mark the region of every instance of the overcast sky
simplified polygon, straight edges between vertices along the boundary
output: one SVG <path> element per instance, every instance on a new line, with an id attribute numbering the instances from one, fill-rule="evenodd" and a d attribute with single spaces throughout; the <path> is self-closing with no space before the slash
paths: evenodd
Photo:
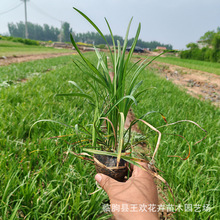
<path id="1" fill-rule="evenodd" d="M 173 45 L 173 49 L 184 49 L 186 44 L 197 41 L 204 33 L 210 30 L 215 30 L 220 24 L 220 0 L 29 0 L 27 3 L 27 13 L 28 21 L 39 25 L 48 24 L 57 27 L 61 27 L 61 21 L 65 21 L 69 22 L 73 30 L 77 33 L 81 33 L 95 30 L 71 7 L 75 7 L 82 11 L 92 19 L 103 32 L 104 34 L 108 34 L 108 30 L 105 23 L 104 16 L 108 19 L 114 34 L 124 37 L 129 20 L 133 17 L 132 25 L 129 37 L 133 37 L 137 28 L 139 21 L 142 25 L 140 37 L 143 41 L 158 41 L 162 43 Z M 24 3 L 20 0 L 0 0 L 0 34 L 8 33 L 7 23 L 11 22 L 16 23 L 24 20 Z"/>

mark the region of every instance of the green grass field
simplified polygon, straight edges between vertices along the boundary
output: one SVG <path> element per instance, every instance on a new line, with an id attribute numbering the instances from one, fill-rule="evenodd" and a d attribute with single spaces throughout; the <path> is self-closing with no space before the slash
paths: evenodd
<path id="1" fill-rule="evenodd" d="M 72 62 L 77 56 L 67 56 L 0 67 L 0 79 L 1 83 L 0 92 L 0 170 L 0 219 L 109 219 L 108 214 L 103 213 L 102 206 L 108 202 L 108 196 L 101 190 L 91 195 L 97 188 L 94 178 L 95 170 L 93 165 L 74 157 L 70 152 L 71 150 L 80 151 L 80 149 L 74 149 L 74 142 L 78 140 L 75 136 L 57 140 L 47 138 L 59 135 L 72 134 L 74 130 L 73 126 L 78 123 L 88 127 L 92 121 L 90 105 L 82 99 L 66 97 L 55 97 L 56 93 L 69 93 L 75 89 L 67 82 L 70 80 L 79 81 L 84 90 L 88 88 L 82 83 L 83 79 L 82 75 Z M 176 219 L 217 219 L 220 214 L 219 209 L 219 155 L 218 148 L 219 144 L 220 110 L 207 102 L 203 102 L 191 97 L 167 80 L 160 78 L 152 72 L 145 70 L 141 76 L 144 81 L 143 87 L 156 87 L 156 89 L 151 89 L 141 97 L 137 106 L 132 106 L 137 118 L 149 111 L 159 111 L 165 115 L 169 123 L 183 119 L 193 120 L 208 131 L 208 137 L 202 142 L 192 147 L 190 159 L 182 162 L 179 158 L 166 157 L 170 155 L 178 155 L 184 157 L 188 155 L 188 146 L 182 138 L 170 134 L 181 134 L 192 144 L 203 137 L 204 133 L 191 124 L 183 123 L 161 129 L 163 136 L 161 146 L 156 157 L 156 166 L 165 173 L 159 173 L 167 180 L 174 192 L 176 200 L 176 205 L 192 204 L 193 208 L 200 205 L 200 212 L 187 212 L 181 211 L 174 215 Z M 165 124 L 159 114 L 151 114 L 144 119 L 156 127 Z M 31 127 L 37 120 L 49 119 L 61 122 L 73 127 L 69 127 L 50 122 L 42 122 L 35 125 L 29 134 Z M 140 124 L 142 130 L 149 138 L 153 151 L 155 140 L 148 129 Z M 88 53 L 87 56 L 95 61 L 93 53 Z M 16 80 L 26 78 L 26 82 L 20 83 Z M 211 206 L 209 212 L 203 208 L 207 205 Z M 172 198 L 167 203 L 173 203 Z"/>
<path id="2" fill-rule="evenodd" d="M 30 45 L 26 45 L 22 43 L 12 42 L 13 41 L 0 40 L 0 57 L 3 56 L 7 56 L 5 57 L 12 56 L 17 56 L 24 55 L 35 54 L 52 53 L 71 52 L 71 50 L 67 49 L 56 49 L 51 47 L 35 46 Z"/>

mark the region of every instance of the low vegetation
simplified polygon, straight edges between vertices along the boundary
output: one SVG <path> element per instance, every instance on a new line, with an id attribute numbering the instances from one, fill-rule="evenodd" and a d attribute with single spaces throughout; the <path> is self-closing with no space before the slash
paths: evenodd
<path id="1" fill-rule="evenodd" d="M 180 54 L 180 57 L 184 59 L 191 59 L 204 61 L 215 62 L 220 63 L 220 27 L 218 27 L 216 32 L 214 31 L 209 31 L 204 34 L 197 43 L 190 43 L 185 46 L 189 49 L 184 51 L 183 50 Z"/>
<path id="2" fill-rule="evenodd" d="M 66 49 L 58 49 L 51 47 L 40 46 L 38 41 L 34 41 L 32 40 L 19 38 L 5 37 L 0 37 L 0 57 L 5 56 L 5 57 L 12 56 L 28 55 L 35 54 L 52 53 L 71 52 L 70 50 Z"/>
<path id="3" fill-rule="evenodd" d="M 195 60 L 185 59 L 181 59 L 177 57 L 160 57 L 156 59 L 158 61 L 175 65 L 188 68 L 190 69 L 194 69 L 206 72 L 212 73 L 218 75 L 220 75 L 220 63 L 214 63 L 203 61 Z"/>
<path id="4" fill-rule="evenodd" d="M 92 123 L 91 108 L 87 102 L 70 97 L 56 97 L 55 93 L 68 93 L 72 91 L 72 85 L 65 83 L 71 79 L 81 82 L 82 76 L 72 62 L 73 56 L 54 58 L 1 67 L 1 81 L 17 81 L 1 88 L 0 111 L 0 190 L 0 218 L 5 219 L 23 218 L 32 219 L 108 219 L 108 213 L 104 213 L 102 209 L 103 205 L 108 202 L 108 197 L 102 190 L 91 195 L 97 189 L 94 178 L 95 173 L 94 166 L 74 157 L 70 153 L 74 148 L 74 143 L 78 140 L 74 135 L 61 139 L 47 139 L 54 136 L 73 133 L 75 124 L 79 123 L 85 126 Z M 164 114 L 170 123 L 184 118 L 198 122 L 208 133 L 207 139 L 193 147 L 189 160 L 183 162 L 178 158 L 170 158 L 169 155 L 187 156 L 188 150 L 186 142 L 181 138 L 175 135 L 177 130 L 192 144 L 202 137 L 203 133 L 191 125 L 182 124 L 161 128 L 164 138 L 160 149 L 155 159 L 158 167 L 163 173 L 159 172 L 169 183 L 174 192 L 177 205 L 191 204 L 194 211 L 197 204 L 201 212 L 188 212 L 180 211 L 175 214 L 176 219 L 217 219 L 220 214 L 219 209 L 219 167 L 220 155 L 217 149 L 219 140 L 218 128 L 220 111 L 207 102 L 203 102 L 191 97 L 170 82 L 157 76 L 152 72 L 145 70 L 140 76 L 144 79 L 143 88 L 156 87 L 147 92 L 133 109 L 137 117 L 152 110 L 159 111 Z M 157 127 L 161 124 L 161 118 L 151 113 L 145 120 Z M 46 122 L 38 123 L 32 130 L 29 137 L 30 128 L 36 120 L 49 119 L 70 125 L 69 127 L 54 123 Z M 148 135 L 152 147 L 156 140 L 151 137 L 151 132 L 140 125 L 144 135 Z M 89 59 L 96 63 L 97 59 L 93 53 L 86 53 Z M 22 77 L 29 78 L 26 82 L 17 83 Z M 81 88 L 88 92 L 88 86 L 80 83 Z M 172 199 L 168 198 L 167 204 L 172 203 Z M 211 209 L 206 209 L 207 205 Z"/>
<path id="5" fill-rule="evenodd" d="M 54 58 L 44 59 L 33 61 L 28 62 L 28 66 L 25 62 L 20 63 L 12 64 L 8 66 L 0 66 L 0 70 L 1 74 L 0 79 L 0 83 L 16 84 L 17 83 L 23 79 L 28 79 L 34 76 L 45 74 L 50 71 L 59 69 L 68 63 L 68 57 L 69 59 L 73 56 L 71 55 L 72 56 L 67 56 Z"/>
<path id="6" fill-rule="evenodd" d="M 38 41 L 34 40 L 27 39 L 16 37 L 0 36 L 0 40 L 2 40 L 16 42 L 28 45 L 33 45 L 37 46 L 40 45 Z"/>
<path id="7" fill-rule="evenodd" d="M 67 22 L 63 22 L 62 25 L 62 30 L 56 27 L 50 26 L 47 24 L 45 24 L 42 26 L 38 24 L 34 24 L 30 22 L 27 22 L 28 33 L 28 37 L 33 40 L 48 41 L 58 41 L 60 38 L 61 37 L 63 41 L 69 41 L 69 40 L 70 24 Z M 15 24 L 13 23 L 8 23 L 8 27 L 10 35 L 10 36 L 22 38 L 25 38 L 25 34 L 24 29 L 25 31 L 25 26 L 24 22 L 20 21 Z"/>

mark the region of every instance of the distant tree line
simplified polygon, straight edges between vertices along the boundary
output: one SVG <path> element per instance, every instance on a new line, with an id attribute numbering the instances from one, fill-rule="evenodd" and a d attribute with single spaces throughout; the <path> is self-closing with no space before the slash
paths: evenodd
<path id="1" fill-rule="evenodd" d="M 49 24 L 44 24 L 43 26 L 29 22 L 27 23 L 28 33 L 28 38 L 33 40 L 46 41 L 59 41 L 61 38 L 61 41 L 70 41 L 69 37 L 69 33 L 72 32 L 72 28 L 71 30 L 70 25 L 68 22 L 64 22 L 62 25 L 62 29 L 61 30 L 55 27 L 51 26 L 47 25 Z M 24 22 L 20 21 L 20 22 L 15 24 L 13 23 L 8 23 L 8 27 L 10 35 L 10 36 L 14 37 L 25 38 L 25 26 Z"/>
<path id="2" fill-rule="evenodd" d="M 140 38 L 137 42 L 137 46 L 139 46 L 143 48 L 148 48 L 152 50 L 159 46 L 160 47 L 166 47 L 168 51 L 169 50 L 172 50 L 173 48 L 171 44 L 164 44 L 157 41 L 152 41 L 148 42 L 142 41 Z M 129 40 L 128 43 L 129 44 L 131 45 L 134 39 L 133 38 Z"/>
<path id="3" fill-rule="evenodd" d="M 76 42 L 82 42 L 84 43 L 97 45 L 106 44 L 105 40 L 102 37 L 99 33 L 95 32 L 79 33 L 74 33 L 76 32 L 72 33 L 73 37 Z M 120 44 L 123 44 L 123 38 L 120 36 L 115 35 L 114 38 L 115 42 L 120 41 Z M 111 44 L 112 46 L 112 40 L 111 35 L 105 35 L 105 37 L 110 46 Z"/>
<path id="4" fill-rule="evenodd" d="M 185 46 L 188 48 L 188 49 L 180 53 L 180 57 L 184 59 L 192 59 L 204 61 L 216 62 L 220 62 L 220 26 L 219 28 L 218 26 L 217 31 L 210 31 L 206 32 L 203 36 L 201 36 L 199 41 L 197 42 L 199 43 L 190 43 Z"/>
<path id="5" fill-rule="evenodd" d="M 61 30 L 52 26 L 45 24 L 42 26 L 29 22 L 27 23 L 28 29 L 28 38 L 34 40 L 47 41 L 52 40 L 50 41 L 55 41 L 70 42 L 70 37 L 69 35 L 71 32 L 76 42 L 80 42 L 90 44 L 99 45 L 106 44 L 106 43 L 102 37 L 97 33 L 93 32 L 81 33 L 76 33 L 72 31 L 72 28 L 70 28 L 70 24 L 67 22 L 63 22 Z M 15 24 L 13 23 L 9 23 L 8 26 L 10 36 L 16 37 L 25 38 L 25 26 L 24 22 L 20 22 Z M 137 46 L 144 48 L 154 49 L 158 46 L 166 47 L 167 49 L 172 50 L 172 45 L 168 44 L 163 44 L 159 42 L 156 41 L 146 42 L 139 39 L 137 42 Z M 122 37 L 117 35 L 114 35 L 114 39 L 117 43 L 118 40 L 122 46 L 124 42 L 124 41 Z M 111 44 L 112 46 L 112 40 L 110 35 L 105 35 L 105 37 L 110 46 Z M 134 38 L 128 40 L 128 46 L 132 45 Z"/>
<path id="6" fill-rule="evenodd" d="M 97 45 L 106 44 L 106 43 L 102 37 L 97 33 L 93 32 L 88 32 L 86 33 L 73 33 L 73 36 L 76 42 L 81 42 L 86 43 L 93 44 Z M 137 46 L 144 48 L 148 48 L 152 50 L 156 48 L 158 46 L 166 47 L 168 50 L 172 50 L 172 45 L 168 44 L 163 44 L 159 42 L 156 41 L 146 42 L 139 39 L 137 42 Z M 117 35 L 114 35 L 114 38 L 115 42 L 119 41 L 122 46 L 124 42 L 124 41 L 122 37 Z M 105 37 L 109 45 L 112 45 L 112 40 L 111 35 L 105 35 Z M 128 46 L 131 46 L 134 39 L 135 38 L 132 38 L 128 40 Z"/>

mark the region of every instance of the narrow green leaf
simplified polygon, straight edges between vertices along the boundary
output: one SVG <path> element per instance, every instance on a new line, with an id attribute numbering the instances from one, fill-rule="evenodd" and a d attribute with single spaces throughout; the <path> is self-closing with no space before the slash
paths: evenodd
<path id="1" fill-rule="evenodd" d="M 81 11 L 74 7 L 72 8 L 75 10 L 85 18 L 96 30 L 101 36 L 105 41 L 109 49 L 111 56 L 112 56 L 111 50 L 107 40 L 106 39 L 104 35 L 94 22 L 87 16 Z M 106 20 L 107 22 L 107 19 Z"/>
<path id="2" fill-rule="evenodd" d="M 114 68 L 116 65 L 116 48 L 115 44 L 114 35 L 113 34 L 110 26 L 109 23 L 105 17 L 106 24 L 107 22 L 108 29 L 109 29 L 112 40 L 113 45 L 114 57 L 113 59 L 113 57 L 110 46 L 108 45 L 110 52 L 112 63 Z M 115 70 L 116 72 L 116 69 Z"/>
<path id="3" fill-rule="evenodd" d="M 85 149 L 84 147 L 83 151 L 94 154 L 103 155 L 112 156 L 117 157 L 117 153 L 104 151 L 93 149 L 87 149 L 89 148 Z"/>
<path id="4" fill-rule="evenodd" d="M 131 95 L 133 95 L 142 84 L 143 82 L 143 80 L 142 80 L 137 84 L 135 85 L 130 94 Z"/>
<path id="5" fill-rule="evenodd" d="M 119 103 L 126 99 L 130 99 L 133 100 L 136 105 L 137 105 L 137 101 L 136 100 L 133 96 L 128 95 L 123 97 L 113 105 L 104 115 L 107 116 Z"/>
<path id="6" fill-rule="evenodd" d="M 102 37 L 106 42 L 108 45 L 108 43 L 105 37 L 101 31 L 92 20 L 81 11 L 74 7 L 72 8 L 75 10 L 85 18 L 97 31 Z"/>
<path id="7" fill-rule="evenodd" d="M 29 132 L 29 136 L 30 138 L 30 134 L 32 129 L 37 123 L 44 122 L 48 122 L 57 123 L 70 128 L 74 128 L 74 127 L 61 122 L 53 120 L 47 119 L 43 119 L 41 120 L 36 121 L 33 125 L 32 123 L 32 127 L 31 125 Z"/>
<path id="8" fill-rule="evenodd" d="M 67 81 L 72 84 L 76 87 L 83 93 L 85 92 L 81 89 L 81 88 L 76 82 L 72 81 Z"/>
<path id="9" fill-rule="evenodd" d="M 131 58 L 134 51 L 135 47 L 137 43 L 137 41 L 139 37 L 141 29 L 141 25 L 140 22 L 135 36 L 135 37 L 130 50 L 127 58 L 126 61 L 125 65 L 127 69 L 127 66 Z"/>
<path id="10" fill-rule="evenodd" d="M 119 129 L 119 143 L 117 151 L 117 167 L 118 167 L 120 160 L 123 147 L 124 141 L 124 134 L 123 136 L 124 130 L 124 121 L 125 123 L 124 115 L 121 111 L 119 114 L 120 114 L 120 118 Z"/>
<path id="11" fill-rule="evenodd" d="M 107 86 L 106 85 L 106 81 L 102 74 L 98 71 L 96 67 L 87 59 L 84 56 L 79 49 L 74 39 L 73 38 L 73 37 L 70 33 L 70 38 L 73 45 L 83 60 L 87 65 L 89 68 L 91 70 L 97 75 L 102 82 L 102 85 L 106 87 L 107 88 L 109 87 Z"/>
<path id="12" fill-rule="evenodd" d="M 105 62 L 103 58 L 99 52 L 96 47 L 94 47 L 95 49 L 96 54 L 99 62 L 101 65 L 103 69 L 105 74 L 104 77 L 106 81 L 106 85 L 107 83 L 110 88 L 111 82 L 110 75 L 107 67 Z"/>
<path id="13" fill-rule="evenodd" d="M 83 97 L 88 99 L 94 103 L 94 99 L 90 96 L 86 94 L 82 93 L 70 93 L 68 94 L 58 94 L 55 96 L 70 96 Z"/>

